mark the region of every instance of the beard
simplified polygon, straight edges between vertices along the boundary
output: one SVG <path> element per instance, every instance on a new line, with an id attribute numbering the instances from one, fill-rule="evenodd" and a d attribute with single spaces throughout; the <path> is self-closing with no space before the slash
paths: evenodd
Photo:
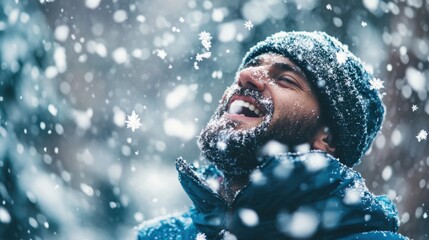
<path id="1" fill-rule="evenodd" d="M 260 157 L 260 151 L 265 144 L 271 140 L 274 140 L 289 146 L 294 146 L 309 140 L 309 136 L 315 131 L 315 127 L 310 127 L 317 125 L 308 117 L 300 118 L 291 113 L 289 118 L 273 121 L 274 105 L 271 99 L 265 97 L 259 92 L 254 90 L 241 88 L 237 85 L 233 85 L 228 89 L 225 97 L 218 107 L 206 126 L 201 132 L 198 141 L 198 145 L 201 151 L 202 158 L 211 162 L 227 176 L 238 176 L 247 175 L 263 163 L 263 157 Z M 254 127 L 246 129 L 237 129 L 239 123 L 222 116 L 227 110 L 230 98 L 236 94 L 244 96 L 249 96 L 257 100 L 266 111 L 261 123 Z M 287 111 L 287 109 L 278 109 L 281 111 Z"/>
<path id="2" fill-rule="evenodd" d="M 209 121 L 206 127 L 202 130 L 198 140 L 198 144 L 203 158 L 215 164 L 226 175 L 243 175 L 249 173 L 258 166 L 259 162 L 255 156 L 260 148 L 265 142 L 265 136 L 273 114 L 273 105 L 271 100 L 264 97 L 257 91 L 246 89 L 234 85 L 229 88 L 225 98 Z M 238 123 L 222 116 L 227 109 L 227 105 L 231 97 L 236 94 L 253 97 L 255 99 L 259 100 L 260 104 L 267 110 L 267 114 L 263 118 L 262 122 L 258 126 L 247 129 L 237 129 Z"/>

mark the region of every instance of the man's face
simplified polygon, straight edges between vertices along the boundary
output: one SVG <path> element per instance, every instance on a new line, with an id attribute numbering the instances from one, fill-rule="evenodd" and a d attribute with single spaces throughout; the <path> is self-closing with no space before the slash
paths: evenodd
<path id="1" fill-rule="evenodd" d="M 316 97 L 312 90 L 304 73 L 289 59 L 277 54 L 263 54 L 250 61 L 244 68 L 237 73 L 235 82 L 226 90 L 218 108 L 205 128 L 201 133 L 199 143 L 203 157 L 213 162 L 220 168 L 233 174 L 239 174 L 250 171 L 258 165 L 256 157 L 260 148 L 271 139 L 290 146 L 311 142 L 314 135 L 321 125 L 320 120 L 320 108 Z"/>

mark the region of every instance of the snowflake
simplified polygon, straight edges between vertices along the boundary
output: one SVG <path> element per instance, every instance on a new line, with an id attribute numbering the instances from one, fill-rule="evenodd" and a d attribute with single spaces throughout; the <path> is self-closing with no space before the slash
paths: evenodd
<path id="1" fill-rule="evenodd" d="M 416 137 L 419 143 L 421 140 L 426 140 L 427 138 L 427 133 L 426 131 L 422 129 L 421 131 L 420 129 L 420 131 Z"/>
<path id="2" fill-rule="evenodd" d="M 196 61 L 202 61 L 203 59 L 203 54 L 197 54 L 196 57 Z"/>
<path id="3" fill-rule="evenodd" d="M 167 55 L 166 51 L 163 49 L 159 50 L 157 50 L 157 56 L 161 58 L 161 59 L 165 59 L 165 58 Z"/>
<path id="4" fill-rule="evenodd" d="M 185 20 L 182 16 L 181 18 L 180 16 L 179 21 L 183 23 Z"/>
<path id="5" fill-rule="evenodd" d="M 171 32 L 180 32 L 182 31 L 178 28 L 173 26 L 171 30 L 173 31 Z"/>
<path id="6" fill-rule="evenodd" d="M 197 62 L 194 62 L 194 68 L 195 70 L 199 70 L 199 67 Z"/>
<path id="7" fill-rule="evenodd" d="M 199 40 L 201 40 L 201 43 L 208 52 L 211 47 L 211 41 L 212 37 L 210 33 L 204 31 L 199 34 Z"/>
<path id="8" fill-rule="evenodd" d="M 251 30 L 254 26 L 252 22 L 249 20 L 247 20 L 244 24 L 244 25 L 247 30 Z"/>
<path id="9" fill-rule="evenodd" d="M 346 63 L 347 59 L 347 56 L 345 52 L 341 51 L 339 52 L 338 53 L 337 51 L 336 56 L 338 63 L 342 65 L 342 64 Z"/>
<path id="10" fill-rule="evenodd" d="M 195 240 L 206 240 L 206 235 L 203 233 L 198 233 Z"/>
<path id="11" fill-rule="evenodd" d="M 222 231 L 224 235 L 222 239 L 229 240 L 237 239 L 237 237 L 235 235 L 228 231 L 224 230 L 222 230 Z"/>
<path id="12" fill-rule="evenodd" d="M 124 122 L 127 124 L 127 128 L 132 128 L 130 129 L 134 132 L 137 129 L 142 126 L 140 122 L 140 118 L 138 114 L 136 114 L 134 110 L 133 110 L 131 115 L 129 115 L 127 116 L 127 120 Z"/>
<path id="13" fill-rule="evenodd" d="M 198 54 L 196 56 L 196 60 L 198 61 L 202 61 L 204 57 L 205 58 L 210 58 L 211 54 L 211 52 L 204 52 L 206 53 Z"/>
<path id="14" fill-rule="evenodd" d="M 211 41 L 212 37 L 210 33 L 204 31 L 200 33 L 199 36 L 199 40 L 204 41 Z"/>
<path id="15" fill-rule="evenodd" d="M 416 105 L 412 105 L 412 110 L 413 112 L 418 110 L 418 107 Z"/>
<path id="16" fill-rule="evenodd" d="M 207 51 L 209 51 L 209 50 L 211 47 L 211 43 L 209 40 L 208 42 L 202 41 L 202 44 Z"/>
<path id="17" fill-rule="evenodd" d="M 332 10 L 332 6 L 329 4 L 327 4 L 326 7 L 327 10 Z"/>
<path id="18" fill-rule="evenodd" d="M 362 21 L 361 24 L 362 27 L 366 27 L 367 25 L 368 24 L 364 21 Z"/>
<path id="19" fill-rule="evenodd" d="M 372 89 L 379 90 L 382 88 L 384 88 L 383 83 L 385 81 L 381 81 L 379 78 L 376 78 L 372 79 L 369 81 L 371 85 L 370 87 L 371 91 Z"/>

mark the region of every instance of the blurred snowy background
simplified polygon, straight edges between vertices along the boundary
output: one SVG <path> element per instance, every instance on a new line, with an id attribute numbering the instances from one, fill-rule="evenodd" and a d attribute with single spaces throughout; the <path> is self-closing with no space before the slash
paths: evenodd
<path id="1" fill-rule="evenodd" d="M 429 0 L 364 0 L 350 1 L 282 0 L 218 1 L 202 0 L 127 1 L 111 0 L 1 0 L 0 8 L 0 239 L 134 239 L 137 225 L 145 220 L 162 215 L 186 210 L 190 203 L 179 185 L 174 167 L 174 159 L 181 156 L 191 162 L 199 163 L 199 152 L 196 146 L 196 136 L 213 112 L 225 87 L 231 83 L 243 55 L 248 48 L 268 35 L 281 30 L 321 30 L 337 37 L 374 69 L 374 73 L 384 82 L 384 102 L 387 106 L 386 122 L 370 153 L 356 169 L 362 173 L 369 188 L 376 194 L 386 194 L 398 204 L 401 223 L 400 232 L 415 239 L 429 239 L 429 148 L 425 133 L 429 128 Z M 141 127 L 133 131 L 125 123 L 132 110 L 140 116 Z M 202 46 L 199 34 L 204 31 L 211 34 L 211 46 Z"/>

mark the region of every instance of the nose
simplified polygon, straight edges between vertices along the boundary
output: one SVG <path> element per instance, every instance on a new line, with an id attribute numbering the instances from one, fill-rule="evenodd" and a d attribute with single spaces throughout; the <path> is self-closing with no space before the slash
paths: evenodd
<path id="1" fill-rule="evenodd" d="M 268 77 L 267 74 L 264 74 L 263 70 L 259 68 L 254 67 L 250 67 L 244 69 L 239 72 L 238 77 L 238 85 L 241 87 L 259 91 L 260 92 L 264 91 L 266 82 Z"/>

